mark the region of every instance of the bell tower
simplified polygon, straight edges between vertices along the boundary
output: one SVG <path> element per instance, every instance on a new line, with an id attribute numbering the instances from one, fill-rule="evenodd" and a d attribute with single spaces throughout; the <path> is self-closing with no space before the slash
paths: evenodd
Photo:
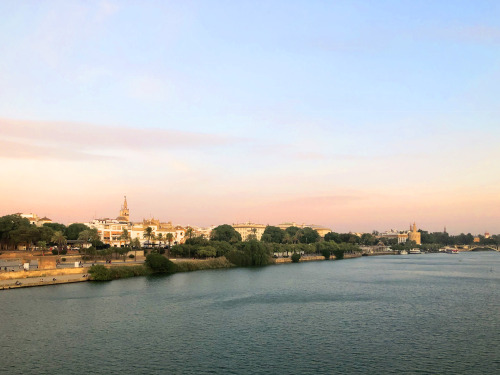
<path id="1" fill-rule="evenodd" d="M 121 208 L 119 216 L 121 217 L 123 217 L 127 220 L 125 221 L 129 221 L 129 210 L 128 208 L 126 196 L 124 196 L 124 202 Z"/>

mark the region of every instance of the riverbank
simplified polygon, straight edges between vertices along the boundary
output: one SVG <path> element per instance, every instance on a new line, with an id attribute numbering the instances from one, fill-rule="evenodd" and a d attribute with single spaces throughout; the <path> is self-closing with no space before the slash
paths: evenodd
<path id="1" fill-rule="evenodd" d="M 91 276 L 89 274 L 90 267 L 83 267 L 81 268 L 71 268 L 47 270 L 39 270 L 8 272 L 0 274 L 0 290 L 21 288 L 38 286 L 55 285 L 68 283 L 92 281 Z M 190 272 L 204 270 L 235 268 L 236 266 L 223 257 L 218 258 L 204 259 L 169 259 L 176 265 L 176 272 Z M 145 267 L 142 265 L 137 265 L 137 263 L 124 263 L 119 265 L 109 264 L 103 265 L 107 268 L 113 268 L 117 270 L 124 267 L 138 266 Z M 299 262 L 320 261 L 325 261 L 324 256 L 303 256 Z M 273 264 L 278 264 L 291 263 L 291 258 L 279 258 L 273 260 Z M 343 259 L 348 259 L 357 258 L 361 256 L 357 254 L 346 254 Z M 329 260 L 336 260 L 333 255 Z"/>

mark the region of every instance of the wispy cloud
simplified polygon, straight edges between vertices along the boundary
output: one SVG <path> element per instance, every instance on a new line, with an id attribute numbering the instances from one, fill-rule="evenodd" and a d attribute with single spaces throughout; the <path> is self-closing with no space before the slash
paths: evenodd
<path id="1" fill-rule="evenodd" d="M 111 156 L 97 155 L 68 149 L 63 146 L 58 148 L 56 147 L 47 147 L 0 139 L 0 158 L 23 159 L 38 159 L 42 158 L 53 159 L 60 159 L 69 161 L 86 160 L 111 159 Z"/>
<path id="2" fill-rule="evenodd" d="M 172 150 L 201 150 L 233 144 L 242 140 L 222 135 L 163 129 L 112 126 L 67 122 L 29 121 L 6 119 L 0 119 L 0 139 L 4 142 L 6 151 L 2 150 L 0 156 L 25 158 L 37 154 L 39 158 L 48 157 L 52 158 L 62 156 L 58 149 L 71 149 L 72 153 L 82 157 L 95 158 L 101 151 L 104 155 L 112 151 L 141 152 L 167 149 Z"/>

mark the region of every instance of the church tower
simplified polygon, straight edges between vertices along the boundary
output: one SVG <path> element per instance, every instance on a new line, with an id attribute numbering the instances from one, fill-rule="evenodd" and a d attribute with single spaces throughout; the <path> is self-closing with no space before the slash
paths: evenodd
<path id="1" fill-rule="evenodd" d="M 129 222 L 129 210 L 128 208 L 126 196 L 124 196 L 124 203 L 122 204 L 118 219 L 116 220 Z"/>

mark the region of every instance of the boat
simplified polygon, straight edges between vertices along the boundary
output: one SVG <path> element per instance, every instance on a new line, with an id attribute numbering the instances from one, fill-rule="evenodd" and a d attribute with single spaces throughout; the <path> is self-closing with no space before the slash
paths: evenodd
<path id="1" fill-rule="evenodd" d="M 400 250 L 399 253 L 401 255 L 406 255 L 409 253 L 405 250 Z"/>
<path id="2" fill-rule="evenodd" d="M 421 254 L 421 253 L 420 249 L 416 248 L 412 249 L 410 249 L 409 254 Z"/>
<path id="3" fill-rule="evenodd" d="M 458 249 L 454 248 L 446 248 L 446 253 L 451 254 L 458 254 L 459 250 L 458 252 Z"/>

